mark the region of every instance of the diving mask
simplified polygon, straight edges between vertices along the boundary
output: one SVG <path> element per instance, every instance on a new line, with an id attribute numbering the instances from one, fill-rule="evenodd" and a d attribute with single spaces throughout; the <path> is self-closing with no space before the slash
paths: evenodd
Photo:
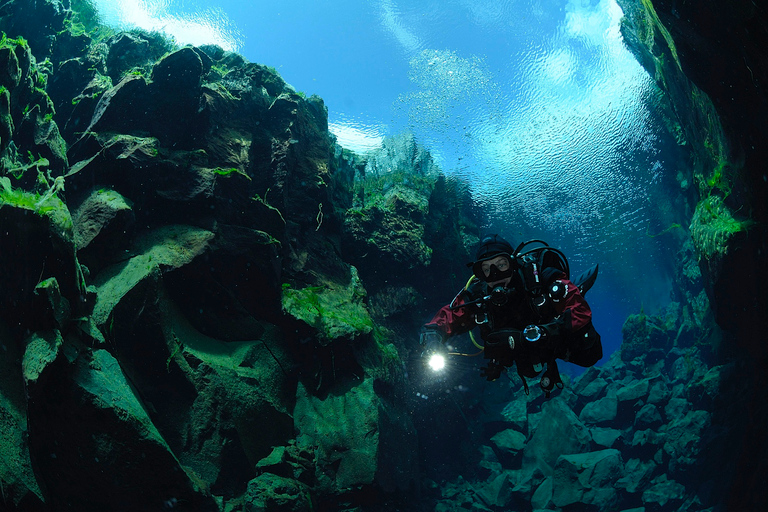
<path id="1" fill-rule="evenodd" d="M 486 282 L 497 282 L 512 276 L 513 270 L 512 260 L 510 256 L 506 254 L 500 254 L 486 260 L 478 261 L 473 264 L 473 272 L 478 278 Z"/>

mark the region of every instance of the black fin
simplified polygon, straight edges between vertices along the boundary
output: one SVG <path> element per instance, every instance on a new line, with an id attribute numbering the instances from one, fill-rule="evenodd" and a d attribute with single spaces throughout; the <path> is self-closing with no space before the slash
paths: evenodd
<path id="1" fill-rule="evenodd" d="M 598 264 L 595 265 L 582 274 L 576 278 L 573 282 L 579 289 L 582 295 L 585 295 L 587 291 L 591 288 L 596 280 L 598 273 Z"/>

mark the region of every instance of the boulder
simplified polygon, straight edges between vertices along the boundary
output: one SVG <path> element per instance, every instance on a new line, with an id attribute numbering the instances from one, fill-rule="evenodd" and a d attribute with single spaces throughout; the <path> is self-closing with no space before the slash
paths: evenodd
<path id="1" fill-rule="evenodd" d="M 542 416 L 523 452 L 523 469 L 539 468 L 545 475 L 550 473 L 560 455 L 584 452 L 592 440 L 589 431 L 568 406 L 560 398 L 556 397 L 542 405 Z"/>
<path id="2" fill-rule="evenodd" d="M 600 397 L 607 387 L 608 383 L 604 378 L 598 377 L 582 388 L 584 389 L 578 394 L 588 401 L 593 401 Z"/>
<path id="3" fill-rule="evenodd" d="M 664 408 L 665 417 L 669 423 L 671 423 L 682 419 L 691 408 L 691 405 L 686 398 L 671 398 Z"/>
<path id="4" fill-rule="evenodd" d="M 509 501 L 512 494 L 512 488 L 511 475 L 507 472 L 503 472 L 485 484 L 476 488 L 477 494 L 484 504 L 489 507 L 504 507 Z"/>
<path id="5" fill-rule="evenodd" d="M 498 449 L 509 454 L 514 455 L 520 452 L 525 446 L 526 436 L 520 432 L 513 429 L 508 429 L 494 435 L 491 440 Z"/>
<path id="6" fill-rule="evenodd" d="M 121 510 L 160 509 L 166 501 L 182 501 L 199 510 L 218 510 L 215 502 L 200 489 L 176 458 L 150 419 L 145 407 L 125 377 L 116 359 L 105 350 L 87 351 L 73 339 L 41 371 L 33 370 L 32 361 L 38 358 L 31 345 L 26 355 L 27 381 L 31 394 L 29 403 L 30 451 L 40 477 L 46 482 L 47 504 L 58 510 L 82 510 L 97 507 Z"/>
<path id="7" fill-rule="evenodd" d="M 649 390 L 649 382 L 646 378 L 642 380 L 635 381 L 631 384 L 623 387 L 618 390 L 616 394 L 616 399 L 620 402 L 634 402 L 646 396 Z"/>
<path id="8" fill-rule="evenodd" d="M 630 445 L 634 456 L 638 456 L 645 460 L 650 459 L 663 445 L 666 438 L 665 434 L 661 434 L 652 430 L 648 429 L 646 430 L 639 430 L 635 431 Z"/>
<path id="9" fill-rule="evenodd" d="M 584 395 L 584 389 L 597 378 L 599 377 L 601 372 L 600 368 L 595 366 L 591 366 L 585 370 L 582 374 L 575 379 L 571 387 L 574 393 L 578 395 Z"/>
<path id="10" fill-rule="evenodd" d="M 670 393 L 669 388 L 667 385 L 666 381 L 662 379 L 659 379 L 654 381 L 650 388 L 647 399 L 647 403 L 658 404 L 662 403 L 669 399 Z"/>
<path id="11" fill-rule="evenodd" d="M 643 460 L 636 458 L 632 458 L 626 462 L 624 467 L 625 475 L 616 481 L 615 488 L 622 489 L 631 494 L 635 494 L 644 490 L 650 486 L 653 478 L 656 476 L 659 466 L 657 463 L 651 460 Z"/>
<path id="12" fill-rule="evenodd" d="M 622 431 L 617 429 L 602 427 L 594 427 L 590 429 L 593 441 L 599 446 L 606 448 L 611 448 L 614 444 L 622 435 Z"/>
<path id="13" fill-rule="evenodd" d="M 552 501 L 553 493 L 553 477 L 548 477 L 537 487 L 531 498 L 531 505 L 534 510 L 541 511 L 547 509 L 556 508 Z"/>
<path id="14" fill-rule="evenodd" d="M 647 510 L 651 511 L 655 511 L 675 509 L 677 505 L 681 504 L 685 497 L 686 488 L 673 480 L 668 480 L 666 475 L 662 475 L 654 480 L 654 484 L 642 493 L 642 500 Z"/>
<path id="15" fill-rule="evenodd" d="M 542 484 L 547 478 L 539 467 L 534 466 L 516 470 L 507 470 L 514 485 L 512 489 L 512 496 L 509 504 L 509 508 L 520 508 L 531 503 L 532 497 L 534 493 Z"/>
<path id="16" fill-rule="evenodd" d="M 591 402 L 584 406 L 579 415 L 579 420 L 586 424 L 593 425 L 607 425 L 616 418 L 618 410 L 618 400 L 614 397 L 605 397 L 593 402 Z"/>
<path id="17" fill-rule="evenodd" d="M 653 404 L 645 404 L 638 412 L 635 418 L 634 425 L 636 429 L 641 429 L 656 428 L 660 426 L 663 420 L 657 407 Z"/>
<path id="18" fill-rule="evenodd" d="M 483 445 L 478 448 L 480 455 L 480 461 L 478 462 L 478 466 L 488 471 L 488 472 L 492 477 L 499 474 L 504 470 L 495 451 L 489 446 Z"/>
<path id="19" fill-rule="evenodd" d="M 619 450 L 609 449 L 600 451 L 560 456 L 555 465 L 552 477 L 552 486 L 553 490 L 552 501 L 557 507 L 564 507 L 577 503 L 589 505 L 597 505 L 608 508 L 612 507 L 617 498 L 614 485 L 623 475 L 623 462 Z"/>
<path id="20" fill-rule="evenodd" d="M 512 400 L 503 407 L 501 414 L 505 421 L 509 422 L 514 429 L 519 432 L 527 432 L 528 425 L 527 410 L 527 402 L 523 400 Z"/>

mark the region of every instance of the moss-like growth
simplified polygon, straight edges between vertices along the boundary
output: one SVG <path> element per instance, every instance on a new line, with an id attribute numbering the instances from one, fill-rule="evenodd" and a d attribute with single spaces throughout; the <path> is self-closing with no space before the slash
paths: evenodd
<path id="1" fill-rule="evenodd" d="M 699 202 L 696 207 L 691 224 L 691 234 L 699 256 L 708 260 L 719 259 L 728 251 L 730 241 L 736 234 L 748 229 L 752 222 L 748 220 L 740 220 L 736 219 L 721 197 L 712 195 Z"/>
<path id="2" fill-rule="evenodd" d="M 313 327 L 317 330 L 319 338 L 324 344 L 338 338 L 351 338 L 370 333 L 373 329 L 374 325 L 370 315 L 363 301 L 366 294 L 356 270 L 352 266 L 350 282 L 346 287 L 330 282 L 323 286 L 313 286 L 300 289 L 294 289 L 287 283 L 283 285 L 282 296 L 282 307 L 285 312 Z"/>
<path id="3" fill-rule="evenodd" d="M 216 168 L 211 170 L 215 174 L 226 177 L 230 177 L 231 175 L 236 174 L 244 177 L 250 181 L 252 181 L 251 177 L 245 172 L 241 169 L 234 167 L 229 168 Z"/>
<path id="4" fill-rule="evenodd" d="M 60 229 L 65 238 L 72 239 L 73 233 L 73 225 L 71 215 L 65 203 L 56 195 L 64 189 L 64 177 L 56 178 L 47 191 L 43 195 L 36 193 L 13 188 L 8 177 L 0 177 L 0 207 L 9 206 L 29 210 L 43 217 L 47 217 L 52 223 Z"/>

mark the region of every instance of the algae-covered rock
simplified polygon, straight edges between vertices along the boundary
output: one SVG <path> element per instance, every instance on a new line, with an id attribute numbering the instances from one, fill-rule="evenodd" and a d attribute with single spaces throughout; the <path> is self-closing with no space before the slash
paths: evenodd
<path id="1" fill-rule="evenodd" d="M 355 195 L 352 207 L 345 212 L 343 240 L 345 251 L 375 296 L 381 288 L 409 285 L 413 282 L 429 283 L 417 287 L 420 293 L 433 295 L 455 293 L 455 289 L 465 284 L 467 277 L 463 263 L 469 259 L 468 248 L 478 240 L 472 201 L 467 188 L 459 180 L 446 178 L 434 162 L 430 154 L 409 133 L 385 139 L 380 149 L 365 155 L 363 169 L 356 168 L 354 180 Z M 387 269 L 398 269 L 394 277 Z"/>
<path id="2" fill-rule="evenodd" d="M 380 266 L 389 265 L 407 269 L 424 268 L 430 263 L 432 249 L 425 242 L 425 225 L 429 211 L 429 200 L 440 172 L 427 152 L 409 135 L 387 138 L 381 149 L 368 156 L 364 172 L 358 179 L 356 185 L 358 189 L 356 203 L 345 215 L 345 234 L 351 257 L 362 258 L 369 252 L 377 252 L 376 264 Z"/>
<path id="3" fill-rule="evenodd" d="M 0 100 L 0 135 L 3 139 L 0 143 L 0 155 L 3 161 L 3 174 L 10 173 L 18 179 L 24 178 L 22 184 L 29 189 L 38 176 L 25 171 L 37 168 L 28 165 L 33 161 L 44 159 L 47 167 L 57 175 L 61 175 L 68 165 L 66 153 L 67 147 L 59 132 L 58 126 L 53 118 L 55 111 L 53 104 L 46 91 L 47 83 L 50 70 L 43 63 L 38 63 L 28 43 L 23 37 L 9 38 L 3 32 L 0 44 L 0 75 L 4 75 L 0 81 L 0 91 L 10 93 L 5 102 Z M 9 144 L 12 136 L 14 144 Z"/>
<path id="4" fill-rule="evenodd" d="M 226 342 L 208 337 L 198 332 L 171 305 L 165 305 L 162 328 L 164 339 L 168 355 L 165 361 L 165 375 L 156 376 L 142 366 L 139 355 L 127 346 L 123 347 L 126 360 L 147 388 L 157 411 L 172 411 L 182 407 L 188 411 L 184 418 L 174 419 L 166 416 L 157 422 L 175 439 L 172 446 L 183 464 L 191 468 L 218 493 L 233 496 L 242 492 L 248 479 L 253 477 L 256 462 L 268 456 L 273 447 L 288 443 L 293 435 L 290 413 L 294 405 L 294 379 L 285 371 L 293 364 L 289 355 L 280 344 L 280 334 L 274 326 L 263 325 L 259 336 L 250 341 Z M 157 385 L 177 383 L 184 379 L 193 386 L 180 389 L 175 403 L 157 391 Z"/>
<path id="5" fill-rule="evenodd" d="M 367 378 L 353 386 L 335 390 L 323 398 L 311 395 L 303 385 L 299 385 L 294 416 L 297 446 L 305 450 L 315 450 L 317 486 L 325 493 L 343 493 L 375 482 L 390 491 L 408 489 L 415 477 L 415 456 L 416 440 L 408 424 L 398 419 L 398 411 L 376 394 L 373 379 Z"/>
<path id="6" fill-rule="evenodd" d="M 54 321 L 55 326 L 59 329 L 64 328 L 66 323 L 70 316 L 71 312 L 69 301 L 62 295 L 56 279 L 53 277 L 40 282 L 35 288 L 35 293 L 46 298 L 51 310 L 45 312 L 46 316 L 50 316 Z"/>
<path id="7" fill-rule="evenodd" d="M 54 322 L 63 322 L 67 317 L 64 304 L 65 299 L 71 308 L 79 310 L 86 296 L 84 277 L 76 256 L 73 240 L 73 227 L 69 210 L 58 195 L 61 191 L 62 178 L 58 178 L 44 194 L 33 193 L 12 187 L 7 177 L 0 177 L 0 225 L 5 226 L 0 232 L 0 267 L 14 270 L 0 273 L 0 287 L 4 290 L 0 297 L 0 316 L 6 317 L 13 329 L 47 329 L 55 327 Z M 47 290 L 54 290 L 42 283 L 52 284 L 51 277 L 55 277 L 55 304 L 51 303 Z M 38 307 L 53 314 L 42 315 L 34 310 Z M 45 322 L 32 327 L 28 322 L 41 322 Z"/>
<path id="8" fill-rule="evenodd" d="M 650 326 L 649 328 L 647 317 L 643 314 L 638 315 L 630 315 L 626 320 L 622 328 L 622 335 L 623 339 L 620 351 L 622 360 L 625 361 L 630 361 L 634 358 L 648 353 L 651 349 L 649 335 Z"/>
<path id="9" fill-rule="evenodd" d="M 270 473 L 287 478 L 294 478 L 306 484 L 311 485 L 315 483 L 314 468 L 314 452 L 300 449 L 292 439 L 288 446 L 276 446 L 268 456 L 258 461 L 256 465 L 257 470 Z"/>
<path id="10" fill-rule="evenodd" d="M 116 191 L 109 189 L 100 189 L 95 191 L 79 205 L 73 216 L 73 221 L 75 229 L 75 242 L 77 249 L 81 250 L 90 245 L 98 236 L 101 243 L 106 243 L 105 238 L 111 238 L 112 243 L 119 244 L 120 240 L 126 241 L 126 235 L 131 228 L 135 217 L 133 213 L 130 201 Z"/>
<path id="11" fill-rule="evenodd" d="M 303 386 L 299 385 L 296 404 L 293 415 L 297 434 L 297 445 L 305 449 L 315 447 L 317 459 L 316 475 L 319 485 L 329 490 L 345 491 L 355 487 L 373 483 L 378 470 L 379 438 L 379 401 L 374 392 L 372 379 L 367 379 L 346 392 L 338 395 L 330 394 L 324 400 L 310 395 Z"/>
<path id="12" fill-rule="evenodd" d="M 45 332 L 33 333 L 26 341 L 26 348 L 24 351 L 24 358 L 21 364 L 24 380 L 29 385 L 34 385 L 48 366 L 55 361 L 59 354 L 63 340 L 59 331 L 47 331 Z"/>
<path id="13" fill-rule="evenodd" d="M 243 499 L 245 512 L 312 512 L 314 508 L 312 500 L 310 487 L 292 478 L 279 476 L 271 473 L 263 473 L 249 482 L 247 491 Z"/>
<path id="14" fill-rule="evenodd" d="M 690 231 L 692 239 L 698 253 L 705 261 L 710 268 L 710 275 L 713 279 L 717 279 L 720 265 L 723 258 L 729 251 L 734 238 L 737 234 L 746 230 L 749 225 L 748 221 L 736 219 L 721 197 L 713 195 L 704 199 L 697 204 L 691 223 Z"/>
<path id="15" fill-rule="evenodd" d="M 283 310 L 288 314 L 312 327 L 316 330 L 321 343 L 328 343 L 337 338 L 354 338 L 371 332 L 373 328 L 373 322 L 364 301 L 366 293 L 354 267 L 350 267 L 350 280 L 347 286 L 331 282 L 324 286 L 313 286 L 300 289 L 294 289 L 288 285 L 284 285 L 282 298 Z"/>
<path id="16" fill-rule="evenodd" d="M 140 30 L 135 30 L 128 33 L 118 33 L 106 42 L 107 50 L 105 62 L 110 78 L 116 83 L 128 72 L 133 71 L 140 73 L 150 70 L 156 61 L 167 51 L 173 50 L 160 33 L 150 34 Z"/>
<path id="17" fill-rule="evenodd" d="M 63 30 L 66 17 L 68 4 L 60 0 L 40 0 L 29 2 L 8 2 L 12 4 L 22 4 L 13 6 L 10 14 L 8 5 L 4 5 L 4 11 L 0 16 L 0 30 L 14 37 L 23 36 L 29 40 L 29 44 L 41 58 L 51 56 L 56 40 L 56 34 Z"/>
<path id="18" fill-rule="evenodd" d="M 134 256 L 126 261 L 109 268 L 97 276 L 95 282 L 98 292 L 98 297 L 94 307 L 93 316 L 98 325 L 105 325 L 112 311 L 122 297 L 148 276 L 158 273 L 161 266 L 165 268 L 178 268 L 187 264 L 205 251 L 214 234 L 209 231 L 182 225 L 164 227 L 140 237 L 136 243 Z"/>
<path id="19" fill-rule="evenodd" d="M 133 248 L 138 254 L 128 261 L 106 269 L 96 276 L 98 298 L 94 310 L 94 318 L 98 319 L 132 383 L 151 406 L 149 414 L 176 457 L 189 472 L 209 485 L 212 491 L 230 498 L 244 492 L 248 481 L 255 476 L 254 464 L 268 454 L 273 446 L 285 444 L 292 435 L 290 412 L 295 396 L 288 371 L 294 364 L 281 344 L 282 336 L 275 326 L 244 316 L 239 329 L 242 341 L 225 341 L 213 338 L 197 330 L 165 290 L 174 286 L 173 274 L 185 269 L 204 253 L 213 260 L 210 232 L 185 226 L 169 226 L 139 239 Z"/>

